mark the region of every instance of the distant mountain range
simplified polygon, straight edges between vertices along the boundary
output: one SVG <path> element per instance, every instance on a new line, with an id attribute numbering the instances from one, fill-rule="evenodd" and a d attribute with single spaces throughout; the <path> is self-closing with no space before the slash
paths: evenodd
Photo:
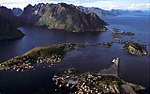
<path id="1" fill-rule="evenodd" d="M 120 12 L 114 10 L 110 10 L 109 12 L 109 10 L 105 10 L 100 8 L 93 7 L 89 7 L 77 6 L 78 10 L 79 9 L 83 12 L 90 13 L 94 13 L 98 15 L 99 17 L 110 16 L 116 16 L 121 15 Z"/>
<path id="2" fill-rule="evenodd" d="M 100 8 L 94 7 L 89 7 L 77 6 L 77 8 L 83 12 L 90 13 L 94 13 L 98 15 L 100 17 L 113 16 L 123 15 L 132 14 L 139 14 L 148 13 L 149 11 L 135 10 L 123 10 L 119 9 L 105 10 Z"/>
<path id="3" fill-rule="evenodd" d="M 3 6 L 0 7 L 0 39 L 9 39 L 23 36 L 24 34 L 16 28 L 22 26 L 31 25 L 40 26 L 44 26 L 50 29 L 58 29 L 66 31 L 75 32 L 95 31 L 102 31 L 106 30 L 105 24 L 106 25 L 108 24 L 102 20 L 101 17 L 111 16 L 115 16 L 128 14 L 137 13 L 145 13 L 145 12 L 137 10 L 132 11 L 126 10 L 114 10 L 116 9 L 108 10 L 101 9 L 99 8 L 91 7 L 75 6 L 71 4 L 60 3 L 56 4 L 46 4 L 40 3 L 38 4 L 33 6 L 29 4 L 29 5 L 22 10 L 18 8 L 9 9 Z M 16 37 L 15 35 L 16 33 Z"/>

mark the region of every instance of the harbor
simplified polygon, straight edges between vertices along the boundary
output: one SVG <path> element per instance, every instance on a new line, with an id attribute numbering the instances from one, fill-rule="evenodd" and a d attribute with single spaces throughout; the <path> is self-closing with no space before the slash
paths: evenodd
<path id="1" fill-rule="evenodd" d="M 63 73 L 56 73 L 53 77 L 52 79 L 58 87 L 58 89 L 61 88 L 65 87 L 69 87 L 71 89 L 75 89 L 77 90 L 73 93 L 75 94 L 111 94 L 125 94 L 129 93 L 132 94 L 136 94 L 137 91 L 144 90 L 145 88 L 143 86 L 137 85 L 130 83 L 126 82 L 119 77 L 119 58 L 115 58 L 117 59 L 113 59 L 112 62 L 113 63 L 109 68 L 101 70 L 102 71 L 96 72 L 91 72 L 81 73 L 77 71 L 73 68 L 66 69 Z M 57 88 L 56 91 L 57 93 Z"/>

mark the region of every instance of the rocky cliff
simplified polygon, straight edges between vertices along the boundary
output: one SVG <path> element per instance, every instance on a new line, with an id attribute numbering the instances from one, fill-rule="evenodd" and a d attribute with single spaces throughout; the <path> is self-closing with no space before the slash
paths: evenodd
<path id="1" fill-rule="evenodd" d="M 12 39 L 17 38 L 25 36 L 24 35 L 21 31 L 17 29 L 12 25 L 11 24 L 11 23 L 1 16 L 0 17 L 0 40 Z"/>
<path id="2" fill-rule="evenodd" d="M 45 4 L 41 3 L 35 6 L 29 5 L 24 9 L 24 11 L 21 16 L 21 20 L 22 18 L 26 23 L 38 26 L 45 26 L 49 28 L 65 30 L 65 31 L 78 32 L 83 31 L 81 32 L 88 31 L 102 31 L 106 29 L 104 25 L 106 25 L 106 23 L 102 20 L 94 13 L 88 13 L 82 12 L 73 5 L 69 5 L 64 3 L 54 4 Z"/>
<path id="3" fill-rule="evenodd" d="M 0 9 L 0 16 L 4 18 L 10 22 L 14 27 L 18 27 L 23 25 L 24 24 L 19 17 L 15 16 L 14 15 L 11 9 L 9 9 L 3 6 L 1 6 Z"/>

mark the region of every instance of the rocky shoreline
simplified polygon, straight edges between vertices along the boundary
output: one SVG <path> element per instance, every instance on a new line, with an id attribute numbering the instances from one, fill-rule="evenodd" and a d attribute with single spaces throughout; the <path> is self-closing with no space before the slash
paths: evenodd
<path id="1" fill-rule="evenodd" d="M 102 42 L 90 44 L 91 43 L 86 44 L 86 46 L 97 46 L 101 45 L 106 48 L 109 48 L 110 47 L 115 43 L 123 45 L 122 51 L 123 50 L 133 55 L 142 56 L 147 56 L 148 54 L 148 52 L 146 48 L 146 45 L 141 44 L 130 40 L 128 41 L 121 40 L 117 40 L 117 41 L 106 42 Z"/>
<path id="2" fill-rule="evenodd" d="M 125 43 L 124 47 L 122 49 L 134 55 L 137 55 L 144 56 L 148 55 L 148 51 L 146 49 L 146 45 L 141 44 L 133 42 L 127 42 L 129 43 Z"/>
<path id="3" fill-rule="evenodd" d="M 55 45 L 45 46 L 37 47 L 20 56 L 15 57 L 7 61 L 0 64 L 0 70 L 9 70 L 18 71 L 16 72 L 22 71 L 22 72 L 29 69 L 34 69 L 34 64 L 37 63 L 47 63 L 51 65 L 53 65 L 62 61 L 64 56 L 66 55 L 66 53 L 70 51 L 75 49 L 77 47 L 86 47 L 82 44 L 76 43 L 66 43 L 62 44 L 59 44 Z"/>
<path id="4" fill-rule="evenodd" d="M 91 72 L 81 73 L 77 71 L 73 68 L 68 68 L 70 69 L 66 69 L 64 72 L 55 74 L 52 79 L 55 83 L 55 84 L 58 88 L 57 87 L 56 92 L 60 89 L 66 87 L 74 90 L 76 91 L 70 94 L 125 94 L 129 93 L 136 94 L 137 92 L 145 90 L 145 88 L 143 86 L 137 85 L 123 81 L 123 80 L 114 76 L 106 75 L 99 75 L 99 73 L 97 72 Z"/>
<path id="5" fill-rule="evenodd" d="M 35 48 L 20 56 L 15 57 L 5 62 L 2 62 L 0 65 L 0 70 L 13 70 L 18 72 L 21 71 L 32 69 L 34 70 L 35 69 L 34 66 L 35 63 L 39 64 L 43 63 L 47 63 L 51 65 L 51 66 L 62 61 L 67 52 L 73 50 L 77 47 L 95 46 L 101 45 L 106 48 L 112 47 L 111 46 L 115 43 L 122 44 L 124 45 L 122 49 L 123 50 L 128 52 L 133 55 L 146 56 L 148 55 L 148 52 L 146 48 L 146 45 L 141 44 L 133 42 L 134 41 L 130 41 L 116 40 L 118 41 L 106 42 L 101 42 L 92 44 L 88 43 L 83 44 L 77 43 L 68 43 L 53 45 L 48 46 L 36 47 Z"/>
<path id="6" fill-rule="evenodd" d="M 131 54 L 133 55 L 142 56 L 147 56 L 148 54 L 148 52 L 146 48 L 146 45 L 138 43 L 139 42 L 135 42 L 131 40 L 123 40 L 121 35 L 134 36 L 135 34 L 131 32 L 126 32 L 119 30 L 121 29 L 114 28 L 111 30 L 107 30 L 107 31 L 112 33 L 111 38 L 112 36 L 112 40 L 113 39 L 116 41 L 107 42 L 103 42 L 91 44 L 91 45 L 96 46 L 97 45 L 101 45 L 101 43 L 104 47 L 108 48 L 112 46 L 114 42 L 115 43 L 122 44 L 124 45 L 122 49 L 122 50 L 126 51 Z"/>
<path id="7" fill-rule="evenodd" d="M 119 30 L 121 29 L 114 28 L 111 30 L 107 30 L 113 33 L 111 34 L 117 34 L 130 36 L 134 36 L 135 34 L 131 32 L 126 32 Z"/>

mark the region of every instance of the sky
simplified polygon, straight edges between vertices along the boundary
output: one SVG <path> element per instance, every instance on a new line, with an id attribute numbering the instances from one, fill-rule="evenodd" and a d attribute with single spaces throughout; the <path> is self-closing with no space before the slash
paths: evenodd
<path id="1" fill-rule="evenodd" d="M 97 7 L 108 10 L 113 9 L 123 9 L 127 10 L 125 9 L 132 10 L 150 10 L 150 0 L 0 0 L 0 4 L 1 6 L 5 6 L 9 8 L 18 7 L 22 9 L 28 5 L 29 4 L 34 5 L 40 3 L 58 3 L 63 2 L 69 4 L 73 4 L 79 6 L 93 7 Z"/>

